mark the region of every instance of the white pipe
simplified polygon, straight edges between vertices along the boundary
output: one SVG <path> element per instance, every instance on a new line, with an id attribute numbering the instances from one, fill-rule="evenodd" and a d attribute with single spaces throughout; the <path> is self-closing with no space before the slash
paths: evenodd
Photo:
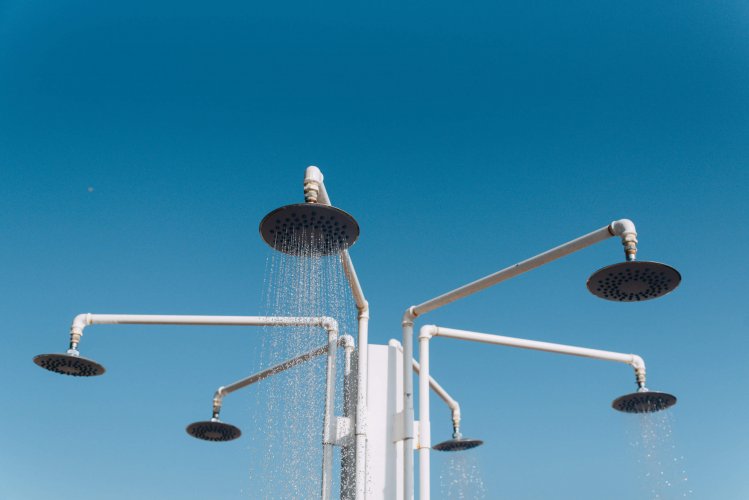
<path id="1" fill-rule="evenodd" d="M 329 348 L 327 344 L 285 361 L 232 383 L 228 385 L 219 387 L 215 392 L 213 400 L 213 417 L 218 418 L 222 405 L 225 396 L 243 388 L 261 381 L 308 361 L 327 352 Z"/>
<path id="2" fill-rule="evenodd" d="M 421 372 L 419 378 L 419 441 L 418 439 L 420 479 L 419 494 L 420 500 L 430 500 L 430 460 L 431 438 L 430 422 L 429 389 L 430 368 L 429 359 L 429 336 L 422 336 L 423 327 L 419 336 L 419 355 Z"/>
<path id="3" fill-rule="evenodd" d="M 367 426 L 368 410 L 367 406 L 368 374 L 368 335 L 369 305 L 365 297 L 348 250 L 341 250 L 341 259 L 358 311 L 358 345 L 357 370 L 357 400 L 355 420 L 355 460 L 356 464 L 355 469 L 356 500 L 364 500 L 366 496 L 366 470 Z M 309 166 L 305 173 L 304 189 L 306 201 L 320 203 L 326 205 L 332 205 L 325 186 L 323 173 L 315 166 Z"/>
<path id="4" fill-rule="evenodd" d="M 355 408 L 356 380 L 353 376 L 352 356 L 353 356 L 355 346 L 352 336 L 345 335 L 341 338 L 348 339 L 344 344 L 344 363 L 343 386 L 343 416 L 354 421 Z M 355 479 L 350 473 L 355 467 L 355 447 L 350 444 L 346 444 L 341 447 L 341 467 L 340 482 L 341 500 L 350 500 L 354 498 L 355 494 Z"/>
<path id="5" fill-rule="evenodd" d="M 243 388 L 261 381 L 308 361 L 327 352 L 329 348 L 327 344 L 285 361 L 276 365 L 224 386 L 219 387 L 215 392 L 213 400 L 213 408 L 214 418 L 218 418 L 222 405 L 225 396 Z M 337 340 L 340 347 L 344 348 L 346 357 L 346 366 L 348 367 L 350 363 L 350 352 L 353 347 L 353 338 L 348 335 L 343 335 Z"/>
<path id="6" fill-rule="evenodd" d="M 327 317 L 285 317 L 263 316 L 215 316 L 193 315 L 145 315 L 123 314 L 99 314 L 86 313 L 75 316 L 70 329 L 71 341 L 71 349 L 76 349 L 86 327 L 95 324 L 146 324 L 179 325 L 228 326 L 318 326 L 328 330 L 332 328 L 338 331 L 338 326 L 335 319 Z"/>
<path id="7" fill-rule="evenodd" d="M 403 366 L 403 390 L 404 394 L 403 413 L 403 432 L 404 438 L 403 451 L 404 455 L 403 460 L 403 496 L 404 500 L 412 500 L 414 493 L 414 436 L 413 432 L 414 420 L 413 387 L 413 376 L 409 360 L 413 359 L 413 331 L 415 315 L 411 306 L 403 315 L 402 322 Z"/>
<path id="8" fill-rule="evenodd" d="M 643 389 L 645 385 L 645 364 L 643 359 L 638 355 L 599 350 L 567 345 L 536 341 L 440 327 L 433 325 L 426 325 L 421 327 L 419 335 L 419 355 L 421 366 L 419 377 L 419 458 L 420 500 L 430 500 L 430 456 L 431 438 L 429 404 L 429 340 L 433 337 L 439 336 L 463 340 L 576 356 L 625 363 L 630 365 L 634 368 L 638 384 Z"/>
<path id="9" fill-rule="evenodd" d="M 627 219 L 621 219 L 595 231 L 492 274 L 422 303 L 408 308 L 403 315 L 402 324 L 404 363 L 413 353 L 413 324 L 416 317 L 531 270 L 592 245 L 613 236 L 620 236 L 628 260 L 634 260 L 637 240 L 634 223 Z M 405 430 L 404 453 L 404 500 L 413 499 L 413 438 L 412 431 L 414 419 L 413 392 L 413 376 L 407 365 L 404 365 L 403 378 L 404 401 L 403 424 Z"/>
<path id="10" fill-rule="evenodd" d="M 331 429 L 334 419 L 335 403 L 336 356 L 337 352 L 337 331 L 333 331 L 329 329 L 326 373 L 326 391 L 323 430 L 323 454 L 321 500 L 329 500 L 332 496 L 332 484 L 333 450 L 335 435 L 331 436 Z"/>
<path id="11" fill-rule="evenodd" d="M 71 339 L 69 352 L 77 353 L 77 348 L 85 327 L 94 324 L 142 324 L 187 325 L 236 326 L 317 326 L 328 330 L 326 393 L 323 435 L 322 496 L 323 500 L 330 500 L 332 485 L 333 440 L 330 435 L 334 409 L 335 387 L 335 364 L 338 329 L 337 321 L 330 317 L 286 317 L 264 316 L 209 316 L 187 315 L 143 315 L 121 314 L 95 314 L 87 313 L 75 316 L 71 328 Z"/>
<path id="12" fill-rule="evenodd" d="M 431 376 L 428 377 L 430 389 L 442 399 L 451 411 L 451 415 L 454 429 L 459 431 L 461 416 L 461 412 L 459 403 Z M 403 346 L 397 339 L 391 339 L 388 344 L 397 348 L 402 354 L 403 350 Z M 419 375 L 421 371 L 420 364 L 416 359 L 412 359 L 412 368 L 413 372 Z"/>

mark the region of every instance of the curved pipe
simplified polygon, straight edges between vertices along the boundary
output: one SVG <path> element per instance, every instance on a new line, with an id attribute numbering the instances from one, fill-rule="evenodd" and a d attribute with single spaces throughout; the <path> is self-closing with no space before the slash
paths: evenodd
<path id="1" fill-rule="evenodd" d="M 459 433 L 460 431 L 461 412 L 459 403 L 431 376 L 429 376 L 429 386 L 432 391 L 439 396 L 442 401 L 444 401 L 450 410 L 453 424 L 453 433 L 455 438 L 455 433 Z M 420 363 L 414 359 L 412 359 L 412 371 L 419 376 L 421 369 Z M 403 350 L 403 347 L 399 341 L 395 339 L 391 339 L 388 344 L 397 348 L 402 354 Z"/>
<path id="2" fill-rule="evenodd" d="M 536 341 L 439 327 L 434 325 L 425 325 L 419 331 L 419 357 L 421 365 L 421 372 L 419 378 L 419 474 L 420 480 L 419 499 L 424 500 L 430 500 L 430 456 L 431 442 L 429 392 L 429 341 L 434 337 L 439 336 L 463 340 L 563 354 L 625 363 L 631 365 L 635 370 L 638 385 L 643 389 L 645 382 L 645 366 L 644 361 L 640 356 L 634 355 L 545 342 Z"/>

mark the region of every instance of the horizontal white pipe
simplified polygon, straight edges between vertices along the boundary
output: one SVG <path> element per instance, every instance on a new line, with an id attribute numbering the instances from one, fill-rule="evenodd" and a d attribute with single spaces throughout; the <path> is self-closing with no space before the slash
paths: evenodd
<path id="1" fill-rule="evenodd" d="M 265 316 L 217 316 L 195 315 L 146 315 L 124 314 L 100 314 L 84 313 L 76 316 L 72 323 L 70 332 L 71 336 L 71 349 L 76 349 L 85 328 L 90 325 L 99 324 L 144 324 L 177 325 L 228 326 L 316 326 L 321 327 L 329 331 L 338 329 L 337 321 L 330 317 L 287 317 Z"/>
<path id="2" fill-rule="evenodd" d="M 644 374 L 645 370 L 644 360 L 636 354 L 627 354 L 567 345 L 516 338 L 440 327 L 433 325 L 426 325 L 421 328 L 419 338 L 437 336 L 512 347 L 549 352 L 623 363 L 631 365 L 635 370 Z"/>

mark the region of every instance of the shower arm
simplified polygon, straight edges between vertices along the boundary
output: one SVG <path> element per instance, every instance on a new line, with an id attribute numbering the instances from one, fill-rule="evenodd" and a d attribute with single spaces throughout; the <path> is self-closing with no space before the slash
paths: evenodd
<path id="1" fill-rule="evenodd" d="M 142 324 L 187 325 L 236 326 L 315 326 L 324 328 L 328 333 L 325 407 L 323 429 L 323 454 L 321 496 L 323 500 L 331 499 L 332 491 L 333 437 L 331 434 L 331 427 L 333 419 L 335 391 L 336 347 L 338 340 L 338 325 L 336 319 L 329 317 L 226 316 L 168 315 L 95 314 L 86 313 L 75 317 L 71 326 L 69 354 L 78 355 L 77 348 L 85 328 L 94 324 Z"/>
<path id="2" fill-rule="evenodd" d="M 238 390 L 271 377 L 326 353 L 330 347 L 326 344 L 303 354 L 285 361 L 269 368 L 261 371 L 228 385 L 219 387 L 216 391 L 213 398 L 213 403 L 212 418 L 218 420 L 224 397 Z M 353 339 L 350 335 L 343 335 L 338 338 L 338 347 L 344 348 L 348 364 L 353 346 L 354 346 Z"/>
<path id="3" fill-rule="evenodd" d="M 413 378 L 408 369 L 407 360 L 413 358 L 413 330 L 415 318 L 446 305 L 551 262 L 614 236 L 620 237 L 627 261 L 634 261 L 637 253 L 637 233 L 634 223 L 628 219 L 620 219 L 604 227 L 501 270 L 415 306 L 409 307 L 404 313 L 402 319 L 402 340 L 404 352 L 403 389 L 403 400 L 404 458 L 403 463 L 404 485 L 404 500 L 413 499 L 414 489 L 414 465 L 413 442 L 414 438 L 413 425 L 414 419 Z"/>
<path id="4" fill-rule="evenodd" d="M 419 496 L 420 500 L 430 500 L 430 455 L 431 441 L 429 395 L 430 376 L 429 341 L 432 337 L 439 336 L 462 340 L 570 355 L 624 363 L 631 365 L 634 369 L 638 386 L 641 390 L 645 390 L 645 362 L 639 355 L 613 352 L 545 342 L 439 327 L 434 325 L 426 325 L 421 327 L 419 335 L 419 358 L 421 366 L 421 372 L 419 376 L 419 439 L 418 443 L 419 457 L 419 477 L 420 483 Z"/>
<path id="5" fill-rule="evenodd" d="M 446 404 L 450 410 L 453 424 L 453 438 L 458 438 L 460 434 L 461 411 L 459 403 L 449 395 L 445 389 L 431 376 L 429 376 L 429 386 L 433 392 L 439 396 Z M 413 363 L 412 364 L 413 372 L 420 376 L 421 370 L 420 363 L 414 359 L 412 359 Z M 402 354 L 403 348 L 400 342 L 395 339 L 391 339 L 388 344 L 397 348 Z"/>
<path id="6" fill-rule="evenodd" d="M 368 324 L 370 315 L 369 307 L 348 250 L 344 249 L 339 253 L 342 263 L 358 312 L 357 392 L 355 419 L 355 500 L 363 500 L 366 492 L 366 450 L 368 418 L 367 398 L 368 382 Z M 324 176 L 318 167 L 310 166 L 306 169 L 304 184 L 304 194 L 306 203 L 319 203 L 324 205 L 333 206 L 324 183 Z M 342 465 L 346 468 L 347 464 Z"/>
<path id="7" fill-rule="evenodd" d="M 302 326 L 313 326 L 325 328 L 329 333 L 334 332 L 337 338 L 338 326 L 336 319 L 329 317 L 290 317 L 268 316 L 216 316 L 194 315 L 146 315 L 124 314 L 100 314 L 84 313 L 76 316 L 71 324 L 69 349 L 76 352 L 85 328 L 95 324 L 144 324 L 210 326 L 277 326 L 281 327 Z"/>

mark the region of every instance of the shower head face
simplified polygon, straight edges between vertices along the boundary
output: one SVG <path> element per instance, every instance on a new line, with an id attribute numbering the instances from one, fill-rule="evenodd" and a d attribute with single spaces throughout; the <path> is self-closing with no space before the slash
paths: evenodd
<path id="1" fill-rule="evenodd" d="M 448 440 L 440 443 L 433 446 L 432 449 L 440 451 L 452 452 L 468 450 L 479 446 L 483 444 L 482 440 L 466 438 L 461 437 Z"/>
<path id="2" fill-rule="evenodd" d="M 186 429 L 188 434 L 198 439 L 215 442 L 221 442 L 233 440 L 238 438 L 242 435 L 240 429 L 232 425 L 216 420 L 211 420 L 192 423 Z"/>
<path id="3" fill-rule="evenodd" d="M 653 391 L 640 391 L 622 396 L 613 401 L 612 408 L 619 411 L 627 413 L 651 413 L 664 410 L 676 404 L 677 398 L 671 394 Z"/>
<path id="4" fill-rule="evenodd" d="M 597 271 L 588 279 L 587 286 L 590 292 L 599 297 L 607 300 L 623 302 L 631 302 L 648 300 L 662 296 L 671 292 L 680 284 L 681 277 L 678 271 L 667 265 L 655 262 L 638 261 L 620 263 L 605 267 Z"/>
<path id="5" fill-rule="evenodd" d="M 331 206 L 314 203 L 304 203 L 284 206 L 273 211 L 264 217 L 260 224 L 260 232 L 264 241 L 273 248 L 284 253 L 295 255 L 328 255 L 337 253 L 353 245 L 359 235 L 359 226 L 353 217 L 342 210 Z"/>
<path id="6" fill-rule="evenodd" d="M 102 375 L 105 371 L 104 367 L 92 360 L 78 356 L 69 354 L 42 354 L 33 358 L 34 363 L 43 368 L 53 372 L 65 375 L 81 377 L 85 377 Z"/>

